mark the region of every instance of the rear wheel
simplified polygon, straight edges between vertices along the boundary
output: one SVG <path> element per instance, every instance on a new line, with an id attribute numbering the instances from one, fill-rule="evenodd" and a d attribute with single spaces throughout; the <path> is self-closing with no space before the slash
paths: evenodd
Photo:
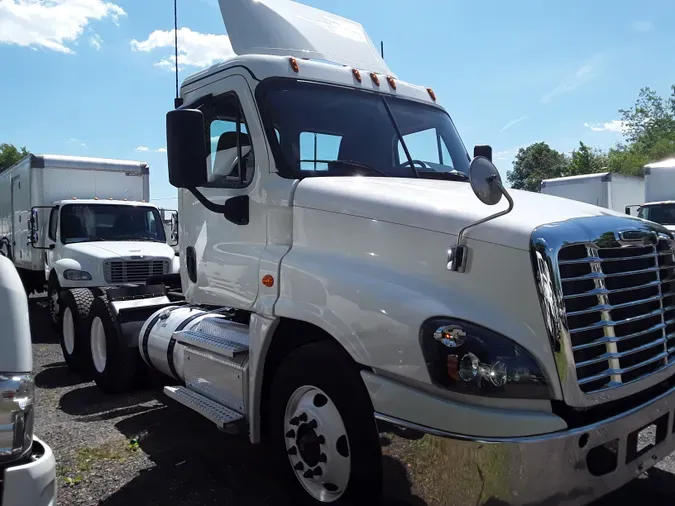
<path id="1" fill-rule="evenodd" d="M 298 503 L 311 505 L 330 503 L 337 505 L 360 504 L 379 504 L 382 479 L 380 446 L 370 398 L 351 359 L 341 347 L 331 342 L 319 342 L 304 346 L 292 352 L 283 362 L 275 375 L 269 396 L 269 443 L 277 463 L 283 471 L 283 480 Z"/>
<path id="2" fill-rule="evenodd" d="M 93 292 L 89 289 L 73 289 L 64 291 L 61 296 L 60 304 L 61 308 L 61 324 L 60 343 L 65 360 L 70 370 L 74 372 L 83 372 L 89 369 L 90 363 L 87 348 L 88 329 L 87 325 L 90 308 L 95 297 Z"/>
<path id="3" fill-rule="evenodd" d="M 132 390 L 140 368 L 140 357 L 136 347 L 128 347 L 123 341 L 118 332 L 115 318 L 109 310 L 106 296 L 96 297 L 91 306 L 88 322 L 89 335 L 88 346 L 91 363 L 91 369 L 94 381 L 104 391 L 110 393 L 119 393 Z"/>

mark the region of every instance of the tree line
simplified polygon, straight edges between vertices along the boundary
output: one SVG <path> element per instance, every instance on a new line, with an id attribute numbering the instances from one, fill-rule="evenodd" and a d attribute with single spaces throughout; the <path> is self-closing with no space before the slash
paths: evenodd
<path id="1" fill-rule="evenodd" d="M 0 172 L 10 167 L 16 163 L 29 154 L 25 147 L 18 148 L 11 144 L 6 143 L 2 143 L 0 146 Z"/>
<path id="2" fill-rule="evenodd" d="M 628 175 L 641 175 L 645 164 L 675 156 L 675 85 L 672 85 L 670 96 L 666 98 L 658 95 L 648 87 L 642 88 L 634 105 L 628 109 L 619 109 L 622 125 L 623 140 L 606 152 L 581 142 L 578 147 L 569 155 L 553 149 L 545 142 L 537 142 L 525 148 L 520 148 L 514 160 L 512 170 L 507 172 L 507 179 L 513 188 L 539 192 L 542 179 L 602 172 L 612 172 Z"/>

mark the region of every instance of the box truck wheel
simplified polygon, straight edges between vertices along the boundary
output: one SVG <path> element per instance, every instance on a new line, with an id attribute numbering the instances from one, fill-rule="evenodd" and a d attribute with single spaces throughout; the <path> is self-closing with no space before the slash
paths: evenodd
<path id="1" fill-rule="evenodd" d="M 48 285 L 48 306 L 51 322 L 54 328 L 58 330 L 60 326 L 60 317 L 61 313 L 60 304 L 60 296 L 61 288 L 56 274 L 52 273 L 49 278 Z"/>
<path id="2" fill-rule="evenodd" d="M 90 309 L 95 296 L 91 289 L 71 289 L 62 292 L 60 300 L 61 316 L 60 315 L 61 324 L 60 343 L 64 358 L 70 370 L 74 372 L 88 371 L 90 362 L 86 341 L 89 335 L 87 326 Z"/>
<path id="3" fill-rule="evenodd" d="M 109 310 L 106 296 L 95 297 L 90 309 L 88 321 L 89 335 L 88 348 L 92 365 L 91 369 L 94 380 L 100 389 L 108 393 L 119 393 L 131 390 L 135 382 L 139 366 L 140 357 L 136 347 L 128 347 L 123 341 L 118 332 L 115 318 Z"/>
<path id="4" fill-rule="evenodd" d="M 360 504 L 379 504 L 382 486 L 381 450 L 371 401 L 356 367 L 343 349 L 333 342 L 320 342 L 306 345 L 292 352 L 280 366 L 274 377 L 268 399 L 268 430 L 269 444 L 288 490 L 300 504 L 317 505 L 329 502 L 335 505 Z"/>

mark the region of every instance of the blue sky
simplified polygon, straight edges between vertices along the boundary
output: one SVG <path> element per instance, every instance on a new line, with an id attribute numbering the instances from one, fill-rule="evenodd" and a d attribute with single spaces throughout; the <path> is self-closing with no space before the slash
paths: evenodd
<path id="1" fill-rule="evenodd" d="M 401 79 L 433 88 L 452 116 L 467 146 L 485 142 L 493 145 L 496 164 L 504 176 L 518 148 L 543 140 L 559 150 L 570 151 L 581 141 L 606 149 L 621 139 L 618 109 L 632 105 L 641 86 L 650 86 L 664 96 L 675 81 L 673 50 L 675 43 L 675 3 L 670 0 L 592 0 L 570 0 L 563 2 L 524 0 L 443 1 L 439 0 L 306 0 L 302 2 L 360 21 L 374 41 L 385 40 L 385 59 Z M 151 197 L 158 203 L 175 207 L 175 190 L 167 183 L 164 114 L 173 107 L 174 85 L 171 56 L 173 17 L 172 0 L 0 0 L 0 59 L 4 71 L 1 80 L 0 141 L 23 145 L 35 153 L 52 153 L 145 160 L 151 165 Z M 179 0 L 179 24 L 183 49 L 181 79 L 216 61 L 229 50 L 221 15 L 216 0 Z"/>

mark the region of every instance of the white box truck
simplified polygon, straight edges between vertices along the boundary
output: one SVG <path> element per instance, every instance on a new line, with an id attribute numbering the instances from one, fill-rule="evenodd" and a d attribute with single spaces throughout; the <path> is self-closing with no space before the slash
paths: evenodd
<path id="1" fill-rule="evenodd" d="M 641 218 L 660 223 L 670 230 L 675 232 L 675 157 L 658 162 L 647 164 L 644 168 L 645 189 L 644 194 L 644 203 L 638 206 L 634 205 L 627 205 L 625 209 L 626 213 L 630 215 L 630 208 L 637 207 L 637 216 Z"/>
<path id="2" fill-rule="evenodd" d="M 548 179 L 542 181 L 540 191 L 544 194 L 579 201 L 620 212 L 624 212 L 626 206 L 641 200 L 645 187 L 645 179 L 637 176 L 627 176 L 614 173 L 605 172 L 599 173 Z"/>
<path id="3" fill-rule="evenodd" d="M 379 504 L 383 494 L 402 503 L 438 505 L 486 504 L 575 506 L 593 501 L 636 477 L 675 450 L 675 237 L 663 226 L 597 206 L 525 191 L 506 192 L 486 146 L 476 146 L 472 159 L 432 89 L 403 82 L 389 68 L 359 23 L 297 3 L 283 0 L 219 0 L 227 32 L 237 55 L 187 79 L 167 120 L 168 178 L 179 189 L 180 282 L 112 289 L 90 304 L 88 330 L 98 386 L 111 392 L 133 388 L 133 356 L 116 352 L 134 341 L 145 364 L 171 377 L 164 393 L 223 428 L 243 428 L 253 443 L 267 442 L 270 464 L 299 504 Z M 140 328 L 117 324 L 145 317 Z"/>
<path id="4" fill-rule="evenodd" d="M 81 322 L 86 315 L 82 308 L 83 301 L 93 299 L 95 288 L 128 284 L 143 284 L 149 276 L 177 272 L 178 260 L 166 237 L 163 218 L 157 206 L 149 203 L 149 168 L 144 162 L 56 155 L 30 155 L 0 173 L 0 242 L 3 253 L 13 261 L 26 288 L 27 293 L 47 291 L 50 314 L 54 325 L 62 325 L 62 345 L 67 352 L 69 365 L 77 368 L 75 340 Z"/>

